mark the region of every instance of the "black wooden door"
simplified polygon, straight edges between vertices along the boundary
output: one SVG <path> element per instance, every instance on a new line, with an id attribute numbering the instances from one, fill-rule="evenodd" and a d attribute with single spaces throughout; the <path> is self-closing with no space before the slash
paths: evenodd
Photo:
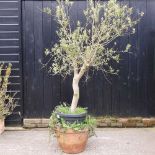
<path id="1" fill-rule="evenodd" d="M 35 118 L 48 117 L 51 112 L 51 111 L 56 104 L 59 103 L 60 99 L 60 77 L 53 77 L 46 74 L 42 68 L 43 58 L 44 54 L 43 53 L 44 48 L 50 46 L 51 40 L 55 40 L 54 29 L 55 31 L 55 26 L 52 22 L 50 17 L 42 13 L 41 9 L 52 4 L 53 7 L 55 3 L 54 4 L 50 1 L 45 1 L 44 3 L 41 1 L 23 1 L 23 21 L 24 43 L 24 89 L 25 87 L 24 96 L 24 117 L 27 118 Z"/>
<path id="2" fill-rule="evenodd" d="M 126 3 L 139 11 L 143 11 L 145 14 L 143 18 L 136 28 L 136 34 L 123 38 L 117 40 L 120 50 L 129 42 L 132 46 L 130 53 L 122 54 L 122 59 L 118 67 L 120 71 L 119 75 L 110 77 L 111 84 L 106 81 L 103 74 L 99 72 L 94 74 L 93 78 L 89 79 L 86 85 L 82 80 L 80 86 L 81 90 L 80 99 L 80 105 L 88 107 L 90 112 L 96 115 L 106 115 L 129 116 L 149 116 L 155 114 L 155 74 L 155 67 L 154 69 L 155 59 L 154 53 L 155 45 L 155 0 L 125 0 L 119 2 Z M 23 58 L 24 68 L 24 117 L 29 118 L 49 117 L 52 109 L 61 101 L 71 102 L 72 93 L 71 82 L 71 77 L 68 77 L 64 80 L 57 76 L 49 76 L 46 71 L 42 69 L 41 62 L 45 62 L 45 58 L 43 52 L 45 48 L 49 48 L 57 41 L 56 32 L 57 26 L 53 18 L 41 12 L 44 7 L 50 7 L 54 9 L 56 5 L 56 1 L 34 1 L 26 0 L 22 2 L 23 14 L 23 34 L 24 54 Z M 74 7 L 70 11 L 73 20 L 85 20 L 81 12 L 86 6 L 86 1 L 75 1 Z"/>
<path id="3" fill-rule="evenodd" d="M 9 64 L 7 63 L 12 63 L 13 66 L 11 75 L 10 79 L 10 83 L 9 87 L 8 92 L 13 93 L 17 92 L 16 98 L 18 105 L 16 108 L 14 113 L 6 119 L 7 124 L 14 123 L 22 123 L 23 106 L 22 105 L 22 92 L 23 94 L 22 87 L 22 58 L 21 39 L 21 0 L 10 0 L 4 1 L 6 0 L 0 0 L 0 63 Z"/>

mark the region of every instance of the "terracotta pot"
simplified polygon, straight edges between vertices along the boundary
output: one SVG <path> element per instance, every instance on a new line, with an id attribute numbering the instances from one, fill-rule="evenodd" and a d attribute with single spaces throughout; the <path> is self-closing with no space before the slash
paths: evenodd
<path id="1" fill-rule="evenodd" d="M 4 119 L 0 119 L 0 133 L 1 135 L 4 131 Z"/>
<path id="2" fill-rule="evenodd" d="M 71 129 L 66 130 L 68 131 L 63 131 L 59 129 L 56 130 L 56 135 L 59 145 L 63 152 L 71 154 L 74 154 L 79 153 L 84 151 L 88 140 L 88 130 L 79 131 L 75 131 Z"/>

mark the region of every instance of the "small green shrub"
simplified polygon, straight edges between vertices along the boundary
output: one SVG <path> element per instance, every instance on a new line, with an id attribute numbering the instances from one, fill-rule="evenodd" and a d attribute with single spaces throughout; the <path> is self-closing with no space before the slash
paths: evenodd
<path id="1" fill-rule="evenodd" d="M 7 65 L 9 66 L 4 67 L 4 64 L 1 64 L 0 67 L 0 119 L 4 119 L 7 116 L 11 114 L 16 106 L 16 103 L 14 98 L 15 94 L 11 95 L 11 94 L 7 92 L 9 83 L 9 78 L 11 73 L 11 69 L 12 65 L 10 64 Z"/>
<path id="2" fill-rule="evenodd" d="M 77 107 L 75 111 L 73 112 L 71 112 L 70 106 L 69 106 L 65 103 L 62 104 L 56 107 L 56 111 L 61 113 L 68 114 L 79 114 L 86 113 L 87 112 L 87 108 Z"/>

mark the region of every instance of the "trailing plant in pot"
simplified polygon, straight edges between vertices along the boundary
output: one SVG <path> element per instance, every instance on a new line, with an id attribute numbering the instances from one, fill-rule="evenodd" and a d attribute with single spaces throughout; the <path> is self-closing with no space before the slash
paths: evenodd
<path id="1" fill-rule="evenodd" d="M 73 21 L 71 20 L 70 9 L 74 4 L 68 0 L 63 1 L 57 0 L 58 5 L 54 11 L 49 8 L 44 8 L 43 12 L 53 16 L 58 24 L 58 32 L 57 30 L 58 42 L 50 49 L 45 49 L 45 55 L 51 58 L 49 60 L 44 66 L 50 65 L 49 72 L 55 74 L 59 74 L 64 77 L 68 75 L 73 75 L 72 87 L 73 89 L 73 96 L 71 104 L 69 107 L 63 106 L 62 105 L 56 108 L 56 115 L 55 115 L 55 111 L 52 113 L 51 122 L 56 118 L 56 123 L 54 123 L 56 131 L 54 132 L 58 133 L 58 130 L 63 131 L 66 129 L 65 132 L 68 133 L 71 127 L 71 133 L 76 130 L 71 126 L 78 126 L 80 123 L 86 127 L 88 117 L 87 114 L 87 110 L 83 109 L 81 113 L 76 112 L 81 110 L 79 110 L 78 103 L 80 95 L 79 87 L 79 83 L 82 77 L 85 76 L 89 69 L 93 70 L 102 71 L 106 77 L 107 74 L 113 74 L 118 75 L 118 70 L 111 64 L 119 63 L 120 59 L 120 55 L 122 52 L 117 50 L 115 42 L 117 38 L 127 35 L 135 33 L 135 28 L 136 24 L 140 21 L 141 16 L 143 16 L 143 12 L 137 13 L 139 18 L 134 18 L 134 13 L 132 8 L 127 5 L 123 5 L 115 0 L 110 0 L 106 2 L 102 2 L 98 1 L 88 0 L 86 9 L 83 10 L 83 16 L 85 17 L 85 21 L 81 23 L 80 21 Z M 79 146 L 76 144 L 71 147 L 67 144 L 70 149 L 69 153 L 76 153 L 83 151 L 83 149 L 79 150 L 76 152 L 71 149 Z M 130 46 L 131 45 L 127 44 L 123 51 L 126 52 L 129 50 Z M 77 26 L 72 27 L 72 22 Z M 57 129 L 57 124 L 60 126 Z M 82 129 L 84 132 L 85 130 L 83 127 Z M 62 151 L 67 152 L 66 149 Z M 53 117 L 54 115 L 58 117 Z"/>
<path id="2" fill-rule="evenodd" d="M 11 95 L 11 94 L 7 92 L 9 83 L 9 78 L 11 73 L 11 69 L 12 65 L 11 64 L 7 64 L 9 65 L 5 67 L 4 64 L 1 64 L 0 67 L 0 135 L 4 130 L 4 121 L 6 117 L 7 116 L 11 114 L 16 106 L 16 103 L 14 98 L 15 94 L 13 95 Z"/>

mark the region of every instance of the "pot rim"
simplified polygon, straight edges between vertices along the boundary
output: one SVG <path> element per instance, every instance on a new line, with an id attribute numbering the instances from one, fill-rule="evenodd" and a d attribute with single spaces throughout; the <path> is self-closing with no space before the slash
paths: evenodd
<path id="1" fill-rule="evenodd" d="M 85 113 L 75 114 L 66 114 L 61 112 L 57 112 L 57 114 L 61 116 L 74 117 L 82 117 L 87 115 L 87 110 Z"/>
<path id="2" fill-rule="evenodd" d="M 63 128 L 56 128 L 54 129 L 55 133 L 58 132 L 67 134 L 71 134 L 84 133 L 89 133 L 89 132 L 88 128 L 86 128 L 82 130 L 78 131 L 71 129 L 66 129 L 66 131 L 62 131 L 61 129 Z M 74 132 L 67 132 L 67 130 L 70 130 Z"/>

